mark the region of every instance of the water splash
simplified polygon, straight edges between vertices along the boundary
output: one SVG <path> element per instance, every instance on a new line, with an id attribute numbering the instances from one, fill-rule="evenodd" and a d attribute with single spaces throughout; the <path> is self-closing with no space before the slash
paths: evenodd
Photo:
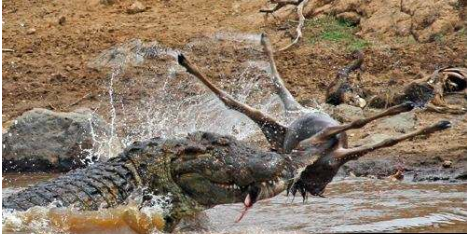
<path id="1" fill-rule="evenodd" d="M 113 85 L 115 77 L 118 75 L 119 71 L 119 69 L 113 69 L 110 80 L 109 89 L 109 95 L 111 115 L 111 121 L 110 138 L 108 142 L 109 146 L 110 147 L 115 137 L 115 124 L 117 116 L 116 115 L 116 110 L 114 100 L 114 94 L 113 96 L 114 91 L 114 87 Z"/>
<path id="2" fill-rule="evenodd" d="M 33 207 L 25 211 L 19 211 L 8 209 L 2 209 L 2 231 L 6 232 L 23 233 L 97 233 L 118 233 L 127 234 L 136 233 L 159 233 L 163 228 L 165 224 L 164 217 L 169 213 L 172 208 L 172 198 L 170 193 L 164 196 L 152 195 L 144 192 L 146 188 L 140 188 L 132 193 L 126 200 L 125 204 L 110 208 L 101 208 L 96 211 L 80 211 L 73 207 L 61 207 L 62 205 L 56 202 L 53 202 L 47 206 L 41 207 Z"/>
<path id="3" fill-rule="evenodd" d="M 285 116 L 280 100 L 273 93 L 272 84 L 269 77 L 270 70 L 268 62 L 264 56 L 258 56 L 258 51 L 261 51 L 259 34 L 218 33 L 213 36 L 192 41 L 180 50 L 165 47 L 157 42 L 143 42 L 139 40 L 132 40 L 105 51 L 92 62 L 88 66 L 98 69 L 110 69 L 111 74 L 109 84 L 109 108 L 104 101 L 102 109 L 109 109 L 112 128 L 110 141 L 117 135 L 124 146 L 138 140 L 145 140 L 156 136 L 169 137 L 178 137 L 194 131 L 207 131 L 231 135 L 243 140 L 251 140 L 257 142 L 266 142 L 258 127 L 245 116 L 235 111 L 229 110 L 208 90 L 177 63 L 176 57 L 182 51 L 192 58 L 197 58 L 196 53 L 202 53 L 201 58 L 207 59 L 207 65 L 199 66 L 204 70 L 208 71 L 217 65 L 215 61 L 230 61 L 225 65 L 220 66 L 221 71 L 219 75 L 222 79 L 217 84 L 225 89 L 238 100 L 249 104 L 272 116 L 286 124 L 293 120 L 296 116 Z M 234 71 L 229 74 L 222 73 L 223 69 Z M 232 50 L 231 55 L 223 50 Z"/>
<path id="4" fill-rule="evenodd" d="M 78 211 L 71 208 L 34 207 L 26 211 L 3 211 L 2 216 L 2 231 L 9 233 L 78 233 L 88 234 L 93 233 L 99 234 L 108 233 L 136 234 L 137 233 L 158 233 L 163 227 L 165 223 L 162 216 L 160 214 L 147 209 L 138 209 L 138 207 L 131 205 L 126 205 L 97 211 Z"/>

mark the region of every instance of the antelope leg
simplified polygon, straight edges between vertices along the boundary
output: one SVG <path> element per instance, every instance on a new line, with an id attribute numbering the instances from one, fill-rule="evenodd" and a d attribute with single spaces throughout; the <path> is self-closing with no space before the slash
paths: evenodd
<path id="1" fill-rule="evenodd" d="M 187 71 L 196 77 L 214 93 L 227 107 L 235 110 L 245 115 L 256 123 L 261 129 L 266 138 L 273 148 L 279 151 L 282 151 L 285 136 L 288 128 L 282 125 L 277 122 L 271 117 L 252 107 L 248 105 L 235 100 L 232 96 L 215 86 L 197 67 L 182 54 L 178 55 L 178 62 L 181 66 L 185 67 Z"/>
<path id="2" fill-rule="evenodd" d="M 393 146 L 405 140 L 411 139 L 417 136 L 422 135 L 427 135 L 431 134 L 435 132 L 441 131 L 451 127 L 451 123 L 444 120 L 432 125 L 416 131 L 406 134 L 384 140 L 378 143 L 347 149 L 340 148 L 335 151 L 333 157 L 343 164 L 344 163 L 351 160 L 355 160 L 363 156 L 368 153 L 376 150 L 382 148 Z"/>
<path id="3" fill-rule="evenodd" d="M 285 111 L 295 111 L 299 110 L 303 108 L 294 98 L 286 87 L 277 69 L 274 58 L 273 53 L 273 49 L 271 44 L 266 34 L 264 32 L 261 36 L 261 45 L 263 46 L 263 50 L 266 54 L 268 58 L 270 64 L 272 76 L 271 78 L 273 82 L 276 92 L 279 96 L 284 105 Z"/>
<path id="4" fill-rule="evenodd" d="M 339 70 L 334 79 L 326 89 L 325 99 L 326 103 L 334 105 L 338 105 L 342 103 L 348 103 L 349 99 L 348 101 L 345 97 L 345 93 L 351 93 L 353 97 L 355 94 L 359 95 L 352 89 L 354 89 L 353 85 L 349 83 L 349 77 L 350 73 L 358 69 L 362 66 L 364 59 L 364 55 L 361 51 L 357 51 L 353 54 L 357 59 L 350 64 L 343 68 Z"/>
<path id="5" fill-rule="evenodd" d="M 304 140 L 299 144 L 306 143 L 315 143 L 325 141 L 338 134 L 346 131 L 352 129 L 356 129 L 361 128 L 367 124 L 375 120 L 383 117 L 396 115 L 401 113 L 411 111 L 415 107 L 414 103 L 410 102 L 405 102 L 405 103 L 392 107 L 378 114 L 371 117 L 358 120 L 354 121 L 350 123 L 336 126 L 328 127 L 324 129 L 312 137 Z"/>

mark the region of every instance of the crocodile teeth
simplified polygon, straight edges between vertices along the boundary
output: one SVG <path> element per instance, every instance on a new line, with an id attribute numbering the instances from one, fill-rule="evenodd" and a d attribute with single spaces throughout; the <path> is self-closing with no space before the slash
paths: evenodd
<path id="1" fill-rule="evenodd" d="M 218 184 L 219 186 L 225 189 L 229 190 L 240 189 L 240 187 L 235 184 Z"/>
<path id="2" fill-rule="evenodd" d="M 261 185 L 265 187 L 266 186 L 266 182 L 262 182 Z"/>

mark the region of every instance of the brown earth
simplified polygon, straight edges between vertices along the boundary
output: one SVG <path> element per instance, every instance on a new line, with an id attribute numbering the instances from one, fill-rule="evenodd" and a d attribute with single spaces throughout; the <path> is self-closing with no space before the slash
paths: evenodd
<path id="1" fill-rule="evenodd" d="M 366 38 L 375 38 L 385 41 L 390 41 L 396 37 L 410 37 L 419 42 L 431 42 L 444 35 L 452 33 L 465 27 L 467 14 L 466 6 L 467 2 L 464 0 L 427 0 L 423 1 L 413 0 L 382 0 L 378 1 L 356 0 L 312 0 L 304 10 L 304 14 L 308 15 L 317 16 L 324 14 L 331 14 L 341 18 L 360 25 L 361 30 L 359 34 Z M 288 10 L 284 9 L 284 13 Z"/>
<path id="2" fill-rule="evenodd" d="M 140 1 L 146 8 L 144 12 L 129 14 L 126 9 L 134 2 L 123 0 L 81 0 L 60 2 L 39 0 L 31 1 L 19 0 L 3 2 L 3 36 L 2 41 L 3 49 L 11 49 L 15 52 L 2 52 L 2 99 L 3 121 L 4 125 L 25 111 L 37 107 L 61 111 L 68 111 L 81 107 L 88 107 L 108 118 L 108 110 L 98 108 L 100 102 L 107 99 L 109 77 L 108 71 L 92 68 L 87 65 L 103 51 L 117 44 L 137 38 L 147 41 L 157 41 L 172 48 L 182 48 L 194 38 L 202 38 L 220 31 L 251 33 L 267 32 L 278 45 L 287 43 L 286 32 L 292 30 L 296 22 L 266 22 L 258 10 L 266 5 L 266 1 L 232 1 L 202 0 L 182 1 L 178 0 Z M 361 77 L 365 87 L 376 93 L 399 89 L 405 84 L 442 66 L 467 66 L 467 37 L 461 21 L 431 42 L 420 43 L 411 35 L 405 34 L 400 37 L 393 32 L 383 41 L 364 25 L 359 33 L 372 44 L 364 50 L 366 58 Z M 304 28 L 304 42 L 293 49 L 276 55 L 278 67 L 289 88 L 299 101 L 306 103 L 313 99 L 323 101 L 326 86 L 331 82 L 337 69 L 347 64 L 351 60 L 350 53 L 341 44 L 325 41 L 310 43 L 308 38 L 312 30 Z M 456 122 L 452 129 L 427 139 L 417 139 L 389 149 L 381 150 L 367 157 L 394 158 L 401 156 L 403 161 L 415 165 L 440 165 L 440 160 L 453 159 L 455 168 L 462 168 L 467 162 L 467 122 L 463 116 L 417 112 L 417 126 L 426 125 L 441 119 L 452 119 Z M 228 81 L 230 72 L 235 71 L 235 65 L 242 61 L 243 54 L 226 42 L 225 46 L 214 47 L 208 51 L 195 49 L 191 54 L 200 67 L 210 67 L 208 74 L 215 80 Z M 352 136 L 352 140 L 372 133 L 375 128 L 370 126 Z M 139 95 L 151 94 L 144 86 L 128 101 L 137 103 Z M 223 61 L 216 60 L 217 55 L 226 53 L 238 59 Z M 465 5 L 460 5 L 459 12 L 465 12 Z M 372 18 L 370 23 L 377 24 L 376 18 Z M 457 20 L 466 21 L 460 15 Z M 427 33 L 421 29 L 417 33 Z"/>

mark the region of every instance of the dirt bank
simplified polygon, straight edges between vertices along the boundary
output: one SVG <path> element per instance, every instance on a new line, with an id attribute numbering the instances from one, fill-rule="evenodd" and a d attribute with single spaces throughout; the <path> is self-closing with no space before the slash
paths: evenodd
<path id="1" fill-rule="evenodd" d="M 68 111 L 81 107 L 88 107 L 109 118 L 109 109 L 98 109 L 100 102 L 107 100 L 109 73 L 91 68 L 87 64 L 103 51 L 117 44 L 136 38 L 148 41 L 156 41 L 173 48 L 182 48 L 194 38 L 201 38 L 221 31 L 228 32 L 259 33 L 265 31 L 279 44 L 284 43 L 284 32 L 293 31 L 296 22 L 265 22 L 258 10 L 265 5 L 265 1 L 221 1 L 211 0 L 175 1 L 140 1 L 145 7 L 144 13 L 128 14 L 126 9 L 134 2 L 128 1 L 113 1 L 83 0 L 60 2 L 18 0 L 3 3 L 3 48 L 15 50 L 12 52 L 3 52 L 2 98 L 3 124 L 36 106 L 61 111 Z M 436 68 L 448 65 L 465 66 L 467 62 L 467 38 L 465 30 L 457 28 L 448 35 L 442 35 L 427 43 L 420 43 L 409 36 L 396 37 L 383 41 L 356 36 L 360 29 L 333 19 L 325 21 L 312 19 L 307 21 L 302 42 L 299 47 L 276 55 L 278 68 L 292 93 L 305 104 L 314 99 L 322 102 L 326 87 L 331 81 L 337 69 L 349 63 L 351 49 L 362 49 L 367 57 L 361 74 L 362 84 L 373 92 L 388 92 L 399 88 L 414 79 L 430 73 Z M 426 125 L 441 119 L 456 119 L 454 128 L 429 139 L 417 139 L 392 148 L 378 151 L 363 159 L 384 158 L 396 158 L 400 156 L 404 162 L 419 166 L 433 165 L 440 166 L 437 158 L 454 160 L 454 167 L 462 167 L 467 161 L 467 123 L 464 117 L 418 112 L 416 126 Z M 242 59 L 241 54 L 227 44 L 208 51 L 196 50 L 192 52 L 201 67 L 210 67 L 208 73 L 214 80 L 228 82 L 231 73 Z M 351 136 L 351 141 L 372 133 L 375 128 L 371 126 Z M 215 58 L 224 52 L 237 59 L 220 62 Z M 137 103 L 140 93 L 128 98 L 128 102 Z M 146 95 L 150 95 L 151 90 L 147 90 Z M 146 87 L 139 87 L 144 92 Z"/>

